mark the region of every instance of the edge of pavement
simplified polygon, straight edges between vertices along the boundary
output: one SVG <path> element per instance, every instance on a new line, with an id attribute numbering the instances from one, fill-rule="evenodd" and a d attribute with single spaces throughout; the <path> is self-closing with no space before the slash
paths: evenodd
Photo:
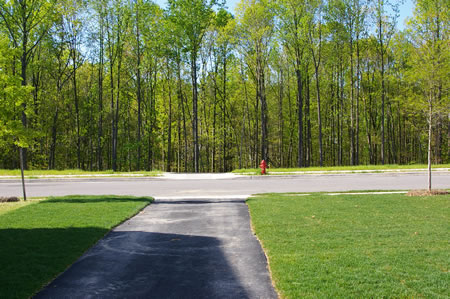
<path id="1" fill-rule="evenodd" d="M 246 178 L 279 177 L 286 177 L 290 176 L 295 177 L 303 175 L 328 175 L 351 174 L 384 174 L 410 174 L 417 173 L 422 174 L 427 172 L 427 169 L 379 169 L 357 170 L 329 170 L 323 171 L 319 170 L 315 171 L 299 171 L 285 172 L 271 171 L 268 168 L 268 174 L 264 176 L 255 174 L 254 172 L 242 173 L 181 173 L 165 172 L 157 176 L 148 176 L 144 174 L 94 174 L 72 175 L 25 175 L 25 179 L 90 179 L 88 178 L 99 179 L 105 178 L 109 179 L 113 178 L 128 179 L 157 179 L 180 180 L 216 180 L 241 178 L 248 177 Z M 0 180 L 11 180 L 20 179 L 21 175 L 0 175 Z M 432 169 L 432 173 L 450 173 L 450 168 L 436 168 Z"/>

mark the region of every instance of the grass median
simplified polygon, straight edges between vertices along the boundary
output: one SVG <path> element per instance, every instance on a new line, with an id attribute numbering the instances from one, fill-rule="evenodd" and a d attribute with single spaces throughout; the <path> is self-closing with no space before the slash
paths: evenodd
<path id="1" fill-rule="evenodd" d="M 87 250 L 115 226 L 134 215 L 151 202 L 152 198 L 144 197 L 118 196 L 68 196 L 64 197 L 54 197 L 34 203 L 0 203 L 0 298 L 29 298 L 74 262 Z"/>
<path id="2" fill-rule="evenodd" d="M 368 298 L 395 297 L 449 297 L 449 264 L 450 256 L 448 244 L 450 237 L 449 223 L 450 207 L 450 196 L 418 197 L 408 197 L 402 194 L 352 195 L 342 195 L 332 196 L 321 194 L 302 196 L 283 194 L 283 196 L 271 194 L 248 199 L 248 203 L 255 232 L 261 241 L 269 259 L 273 280 L 282 297 L 289 298 Z"/>

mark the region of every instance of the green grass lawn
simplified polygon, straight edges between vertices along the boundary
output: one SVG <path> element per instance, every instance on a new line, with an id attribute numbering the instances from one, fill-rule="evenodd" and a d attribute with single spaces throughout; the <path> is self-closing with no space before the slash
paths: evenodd
<path id="1" fill-rule="evenodd" d="M 113 227 L 135 214 L 151 202 L 151 198 L 144 197 L 116 196 L 68 196 L 64 197 L 52 197 L 47 200 L 31 203 L 13 203 L 12 207 L 6 207 L 9 203 L 0 203 L 0 298 L 27 298 L 31 296 L 64 270 L 101 238 Z"/>
<path id="2" fill-rule="evenodd" d="M 319 167 L 292 168 L 269 168 L 267 173 L 274 172 L 280 172 L 289 173 L 296 172 L 319 171 L 356 171 L 373 170 L 377 171 L 388 170 L 397 170 L 420 169 L 426 169 L 428 166 L 425 164 L 415 164 L 413 165 L 370 165 L 348 166 Z M 235 173 L 243 173 L 260 174 L 261 170 L 259 169 L 237 169 L 232 171 Z M 450 168 L 450 164 L 440 164 L 438 165 L 432 165 L 432 168 Z"/>
<path id="3" fill-rule="evenodd" d="M 162 173 L 160 171 L 150 171 L 128 172 L 115 172 L 111 170 L 103 171 L 86 171 L 78 169 L 70 169 L 66 170 L 28 170 L 24 171 L 24 175 L 28 177 L 38 176 L 43 175 L 53 176 L 64 175 L 79 176 L 94 175 L 120 175 L 133 174 L 145 176 L 156 176 Z M 0 169 L 0 176 L 20 176 L 21 174 L 20 169 L 8 170 L 4 169 Z"/>
<path id="4" fill-rule="evenodd" d="M 33 198 L 31 199 L 26 200 L 28 201 L 23 201 L 23 200 L 16 202 L 0 203 L 0 216 L 13 210 L 15 210 L 28 205 L 31 204 L 37 203 L 43 199 L 39 198 Z"/>
<path id="5" fill-rule="evenodd" d="M 269 258 L 271 271 L 276 287 L 284 298 L 368 298 L 397 297 L 422 298 L 448 298 L 450 294 L 449 275 L 450 253 L 450 195 L 430 197 L 408 197 L 402 194 L 376 195 L 342 195 L 334 196 L 315 194 L 309 196 L 277 195 L 271 194 L 248 199 L 253 226 Z"/>

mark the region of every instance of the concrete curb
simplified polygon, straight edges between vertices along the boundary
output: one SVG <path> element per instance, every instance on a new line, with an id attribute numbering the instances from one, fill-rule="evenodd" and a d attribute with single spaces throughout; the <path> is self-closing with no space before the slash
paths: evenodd
<path id="1" fill-rule="evenodd" d="M 319 171 L 321 170 L 313 171 L 300 171 L 284 172 L 270 171 L 270 168 L 267 175 L 290 175 L 313 174 L 341 174 L 364 173 L 418 173 L 427 172 L 427 169 L 382 169 L 360 170 L 339 170 Z M 449 172 L 450 168 L 433 168 L 431 172 Z M 248 172 L 246 173 L 238 173 L 241 175 L 254 175 L 254 172 Z"/>

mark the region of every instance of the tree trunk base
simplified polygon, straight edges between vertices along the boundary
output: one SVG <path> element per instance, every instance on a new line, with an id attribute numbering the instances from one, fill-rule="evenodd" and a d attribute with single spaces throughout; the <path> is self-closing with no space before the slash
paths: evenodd
<path id="1" fill-rule="evenodd" d="M 0 197 L 0 203 L 12 202 L 16 202 L 20 201 L 18 197 Z"/>

